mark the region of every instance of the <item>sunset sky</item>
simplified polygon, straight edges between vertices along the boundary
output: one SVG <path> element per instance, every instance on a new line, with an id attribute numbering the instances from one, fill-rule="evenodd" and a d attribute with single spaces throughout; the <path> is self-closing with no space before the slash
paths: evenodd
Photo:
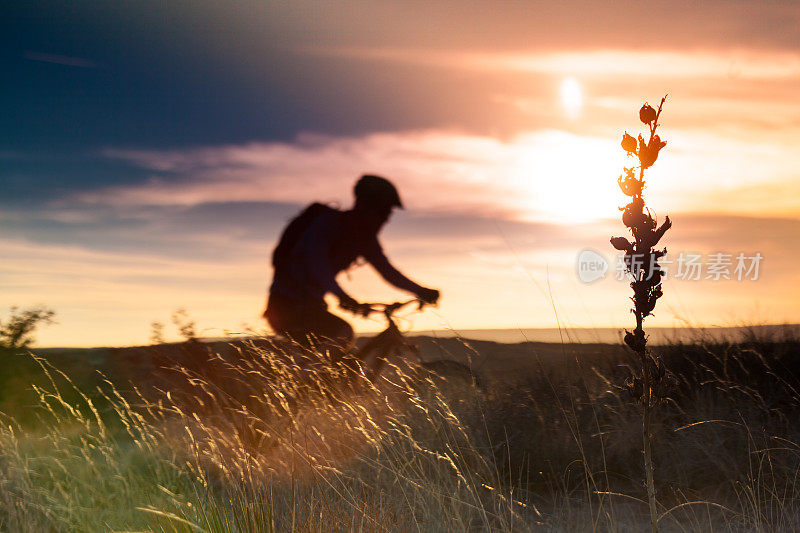
<path id="1" fill-rule="evenodd" d="M 0 318 L 13 306 L 47 305 L 56 311 L 58 324 L 40 331 L 39 346 L 84 346 L 148 343 L 151 321 L 167 322 L 174 309 L 185 307 L 205 336 L 265 327 L 260 317 L 271 275 L 267 260 L 284 223 L 313 199 L 349 207 L 353 182 L 365 171 L 383 175 L 396 182 L 407 209 L 396 213 L 380 237 L 389 258 L 415 281 L 443 290 L 441 306 L 407 320 L 409 328 L 622 327 L 632 324 L 628 284 L 615 279 L 610 235 L 626 235 L 618 214 L 625 201 L 615 182 L 627 162 L 619 143 L 623 132 L 643 132 L 637 110 L 646 100 L 655 105 L 668 92 L 659 132 L 668 144 L 649 173 L 645 198 L 660 220 L 669 213 L 674 225 L 663 241 L 671 253 L 763 255 L 758 280 L 687 280 L 668 278 L 651 324 L 660 326 L 800 322 L 800 218 L 800 6 L 789 1 L 625 2 L 293 2 L 20 2 L 4 7 L 0 35 L 4 71 L 0 172 Z M 393 300 L 403 297 L 364 266 L 341 275 L 341 284 L 360 301 Z M 577 255 L 589 248 L 613 262 L 606 279 L 586 284 L 576 274 Z M 376 330 L 381 322 L 359 320 L 357 330 Z"/>

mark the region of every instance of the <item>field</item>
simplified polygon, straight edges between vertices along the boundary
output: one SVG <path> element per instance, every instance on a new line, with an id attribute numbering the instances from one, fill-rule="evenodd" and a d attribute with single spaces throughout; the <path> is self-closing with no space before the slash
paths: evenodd
<path id="1" fill-rule="evenodd" d="M 620 346 L 605 344 L 500 343 L 419 337 L 422 358 L 467 361 L 482 378 L 481 385 L 443 383 L 414 368 L 396 367 L 376 386 L 344 387 L 341 369 L 300 370 L 280 349 L 265 342 L 199 345 L 191 343 L 120 349 L 6 351 L 2 353 L 0 451 L 0 529 L 7 531 L 588 531 L 636 531 L 650 528 L 643 477 L 640 412 L 623 387 L 633 357 Z M 655 347 L 676 379 L 668 399 L 656 409 L 653 453 L 662 531 L 794 531 L 800 528 L 800 425 L 800 340 L 772 332 L 767 339 L 756 334 L 737 343 L 706 340 Z"/>

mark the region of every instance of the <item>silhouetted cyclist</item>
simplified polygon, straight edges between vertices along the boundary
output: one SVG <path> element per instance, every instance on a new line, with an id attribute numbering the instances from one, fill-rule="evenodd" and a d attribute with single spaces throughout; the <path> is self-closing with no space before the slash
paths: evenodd
<path id="1" fill-rule="evenodd" d="M 398 288 L 414 294 L 423 302 L 434 303 L 439 299 L 439 291 L 421 286 L 409 279 L 395 268 L 386 257 L 377 238 L 378 233 L 388 220 L 394 208 L 403 208 L 399 195 L 393 184 L 384 178 L 373 175 L 363 175 L 354 186 L 355 204 L 351 210 L 341 211 L 320 203 L 312 204 L 290 222 L 283 232 L 272 257 L 274 275 L 264 316 L 275 332 L 307 345 L 314 339 L 333 343 L 332 358 L 336 361 L 353 346 L 355 333 L 349 323 L 328 311 L 324 296 L 330 292 L 337 297 L 341 308 L 357 314 L 366 314 L 369 309 L 344 292 L 335 279 L 337 274 L 350 266 L 360 257 L 369 262 L 386 281 Z"/>

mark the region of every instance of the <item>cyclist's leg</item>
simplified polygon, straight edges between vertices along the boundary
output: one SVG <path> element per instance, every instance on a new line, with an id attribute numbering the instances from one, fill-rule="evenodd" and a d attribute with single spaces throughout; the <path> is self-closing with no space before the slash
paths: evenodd
<path id="1" fill-rule="evenodd" d="M 345 321 L 327 311 L 327 307 L 324 301 L 297 300 L 278 294 L 272 294 L 269 299 L 268 305 L 264 315 L 268 322 L 275 332 L 288 337 L 304 347 L 328 352 L 335 363 L 353 347 L 355 335 L 352 327 Z"/>
<path id="2" fill-rule="evenodd" d="M 327 309 L 318 309 L 313 314 L 311 318 L 313 333 L 316 336 L 321 348 L 329 350 L 331 359 L 334 363 L 339 362 L 345 355 L 351 351 L 355 344 L 355 334 L 351 325 L 341 318 L 327 311 Z"/>

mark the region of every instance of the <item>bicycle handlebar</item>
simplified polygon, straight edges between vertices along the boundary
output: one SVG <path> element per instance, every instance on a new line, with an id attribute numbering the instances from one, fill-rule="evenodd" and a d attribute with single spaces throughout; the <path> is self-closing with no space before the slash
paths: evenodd
<path id="1" fill-rule="evenodd" d="M 422 309 L 427 303 L 417 298 L 412 299 L 404 302 L 395 302 L 390 304 L 380 303 L 366 303 L 362 304 L 369 310 L 368 314 L 371 314 L 379 312 L 383 313 L 387 318 L 391 318 L 395 312 L 404 307 L 413 303 L 417 303 L 419 305 L 418 309 Z"/>

